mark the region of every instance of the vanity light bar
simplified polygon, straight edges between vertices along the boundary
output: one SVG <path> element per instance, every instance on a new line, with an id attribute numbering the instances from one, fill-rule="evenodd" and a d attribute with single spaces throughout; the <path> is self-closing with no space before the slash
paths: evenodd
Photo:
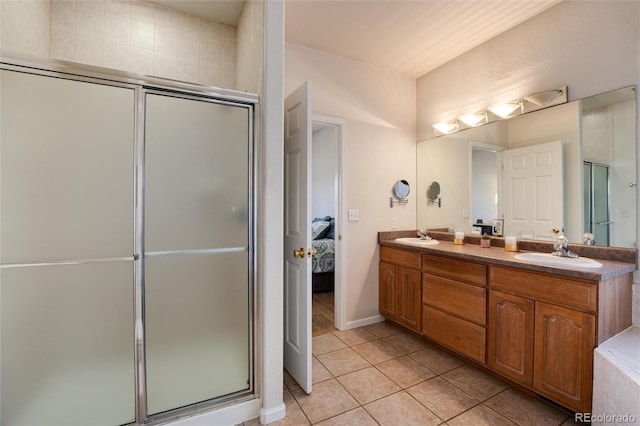
<path id="1" fill-rule="evenodd" d="M 432 126 L 433 128 L 437 130 L 441 133 L 443 134 L 447 134 L 455 132 L 459 130 L 459 126 L 457 121 L 456 120 L 452 120 L 450 121 L 437 123 Z"/>
<path id="2" fill-rule="evenodd" d="M 478 112 L 472 113 L 463 114 L 456 119 L 461 122 L 470 127 L 475 127 L 487 123 L 488 116 L 486 112 Z"/>
<path id="3" fill-rule="evenodd" d="M 514 117 L 521 114 L 568 102 L 567 85 L 560 88 L 537 93 L 525 96 L 523 98 L 490 106 L 484 111 L 462 114 L 456 119 L 437 123 L 432 126 L 434 130 L 434 137 L 454 133 L 461 130 L 482 125 L 492 121 Z M 494 117 L 491 120 L 489 113 Z"/>

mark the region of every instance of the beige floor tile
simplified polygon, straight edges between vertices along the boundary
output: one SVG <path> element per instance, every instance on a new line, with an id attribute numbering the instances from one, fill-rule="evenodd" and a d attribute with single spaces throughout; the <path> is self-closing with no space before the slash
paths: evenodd
<path id="1" fill-rule="evenodd" d="M 404 354 L 415 352 L 432 346 L 423 338 L 412 333 L 401 333 L 388 337 L 384 338 L 383 341 L 389 344 Z"/>
<path id="2" fill-rule="evenodd" d="M 377 426 L 376 422 L 361 406 L 355 409 L 331 418 L 316 424 L 318 425 L 325 426 Z"/>
<path id="3" fill-rule="evenodd" d="M 361 404 L 365 404 L 399 391 L 401 388 L 374 367 L 370 367 L 365 369 L 344 375 L 337 379 L 349 393 Z"/>
<path id="4" fill-rule="evenodd" d="M 313 355 L 318 355 L 342 349 L 348 347 L 344 343 L 333 334 L 329 333 L 318 336 L 312 337 L 312 351 Z"/>
<path id="5" fill-rule="evenodd" d="M 338 383 L 335 378 L 313 385 L 313 390 L 311 394 L 307 394 L 300 389 L 293 392 L 294 396 L 303 412 L 312 423 L 316 423 L 358 407 L 357 401 Z"/>
<path id="6" fill-rule="evenodd" d="M 318 360 L 322 363 L 329 372 L 335 376 L 338 376 L 362 369 L 372 365 L 368 362 L 351 348 L 346 348 L 337 351 L 331 352 L 318 356 Z"/>
<path id="7" fill-rule="evenodd" d="M 401 352 L 382 340 L 377 340 L 370 342 L 355 346 L 352 348 L 373 365 L 404 355 Z"/>
<path id="8" fill-rule="evenodd" d="M 283 376 L 284 386 L 283 390 L 286 391 L 293 391 L 293 390 L 301 388 L 301 387 L 289 373 L 288 371 L 284 370 Z"/>
<path id="9" fill-rule="evenodd" d="M 405 390 L 439 417 L 445 420 L 450 419 L 478 404 L 480 402 L 463 391 L 440 377 L 436 377 L 409 388 Z"/>
<path id="10" fill-rule="evenodd" d="M 309 425 L 310 423 L 300 407 L 296 400 L 291 393 L 287 392 L 283 394 L 283 400 L 285 404 L 286 408 L 286 417 L 276 422 L 270 423 L 270 425 L 284 426 L 288 426 Z M 304 393 L 301 389 L 299 391 Z M 260 424 L 259 422 L 256 424 Z"/>
<path id="11" fill-rule="evenodd" d="M 471 365 L 468 364 L 450 371 L 442 375 L 443 378 L 457 386 L 480 401 L 484 401 L 508 388 L 507 384 L 501 380 Z"/>
<path id="12" fill-rule="evenodd" d="M 390 322 L 384 321 L 386 322 L 382 322 L 369 325 L 362 327 L 366 330 L 372 333 L 378 337 L 382 338 L 397 334 L 402 332 L 402 328 Z"/>
<path id="13" fill-rule="evenodd" d="M 322 381 L 327 380 L 333 377 L 331 373 L 322 365 L 316 357 L 312 357 L 312 384 L 318 383 Z"/>
<path id="14" fill-rule="evenodd" d="M 435 376 L 433 372 L 408 356 L 406 355 L 401 357 L 392 359 L 376 365 L 378 369 L 402 388 L 407 388 Z"/>
<path id="15" fill-rule="evenodd" d="M 358 328 L 349 330 L 341 331 L 337 331 L 333 333 L 336 336 L 346 344 L 352 346 L 368 342 L 374 340 L 378 339 L 378 337 L 372 333 L 363 328 Z"/>
<path id="16" fill-rule="evenodd" d="M 434 346 L 432 346 L 417 352 L 411 353 L 409 356 L 425 366 L 439 375 L 451 370 L 452 370 L 465 364 L 461 359 L 448 353 L 441 349 Z"/>
<path id="17" fill-rule="evenodd" d="M 521 426 L 548 425 L 558 425 L 565 421 L 569 416 L 564 412 L 547 404 L 540 400 L 532 396 L 513 388 L 508 389 L 497 395 L 485 402 L 486 405 Z"/>
<path id="18" fill-rule="evenodd" d="M 448 426 L 516 426 L 516 424 L 484 405 L 479 405 L 446 422 Z"/>
<path id="19" fill-rule="evenodd" d="M 574 415 L 570 415 L 569 418 L 562 423 L 561 426 L 575 426 L 582 425 L 585 423 L 580 423 L 576 421 L 575 420 Z"/>
<path id="20" fill-rule="evenodd" d="M 378 423 L 383 426 L 414 426 L 428 426 L 441 424 L 442 420 L 430 411 L 404 391 L 402 391 L 378 400 L 366 405 L 365 408 Z"/>

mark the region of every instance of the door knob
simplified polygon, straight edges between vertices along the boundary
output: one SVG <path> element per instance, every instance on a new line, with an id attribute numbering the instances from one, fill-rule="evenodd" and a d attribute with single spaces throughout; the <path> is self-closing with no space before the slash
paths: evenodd
<path id="1" fill-rule="evenodd" d="M 304 258 L 305 254 L 305 249 L 303 248 L 301 248 L 297 250 L 294 249 L 293 254 L 294 257 L 297 257 Z"/>
<path id="2" fill-rule="evenodd" d="M 309 257 L 315 256 L 317 253 L 317 249 L 313 247 L 307 252 L 309 253 L 307 253 Z"/>

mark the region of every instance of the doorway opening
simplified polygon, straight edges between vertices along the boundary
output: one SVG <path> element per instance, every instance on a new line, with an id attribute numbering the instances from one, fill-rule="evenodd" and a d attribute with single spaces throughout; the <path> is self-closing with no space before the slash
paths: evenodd
<path id="1" fill-rule="evenodd" d="M 312 244 L 317 252 L 312 261 L 312 336 L 326 334 L 341 328 L 341 318 L 342 296 L 341 275 L 343 263 L 341 260 L 343 235 L 341 215 L 342 177 L 342 167 L 344 132 L 344 120 L 314 114 L 312 124 L 312 184 Z"/>

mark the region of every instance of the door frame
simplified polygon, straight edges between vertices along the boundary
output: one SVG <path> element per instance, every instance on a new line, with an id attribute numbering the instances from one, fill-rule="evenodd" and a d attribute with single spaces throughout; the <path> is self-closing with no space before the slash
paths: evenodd
<path id="1" fill-rule="evenodd" d="M 335 197 L 336 205 L 336 244 L 334 280 L 334 324 L 337 329 L 342 330 L 347 329 L 346 312 L 347 301 L 346 282 L 346 226 L 343 226 L 346 222 L 346 134 L 346 119 L 331 116 L 318 114 L 312 114 L 312 123 L 336 126 L 337 130 L 338 144 L 337 172 L 338 180 Z"/>

